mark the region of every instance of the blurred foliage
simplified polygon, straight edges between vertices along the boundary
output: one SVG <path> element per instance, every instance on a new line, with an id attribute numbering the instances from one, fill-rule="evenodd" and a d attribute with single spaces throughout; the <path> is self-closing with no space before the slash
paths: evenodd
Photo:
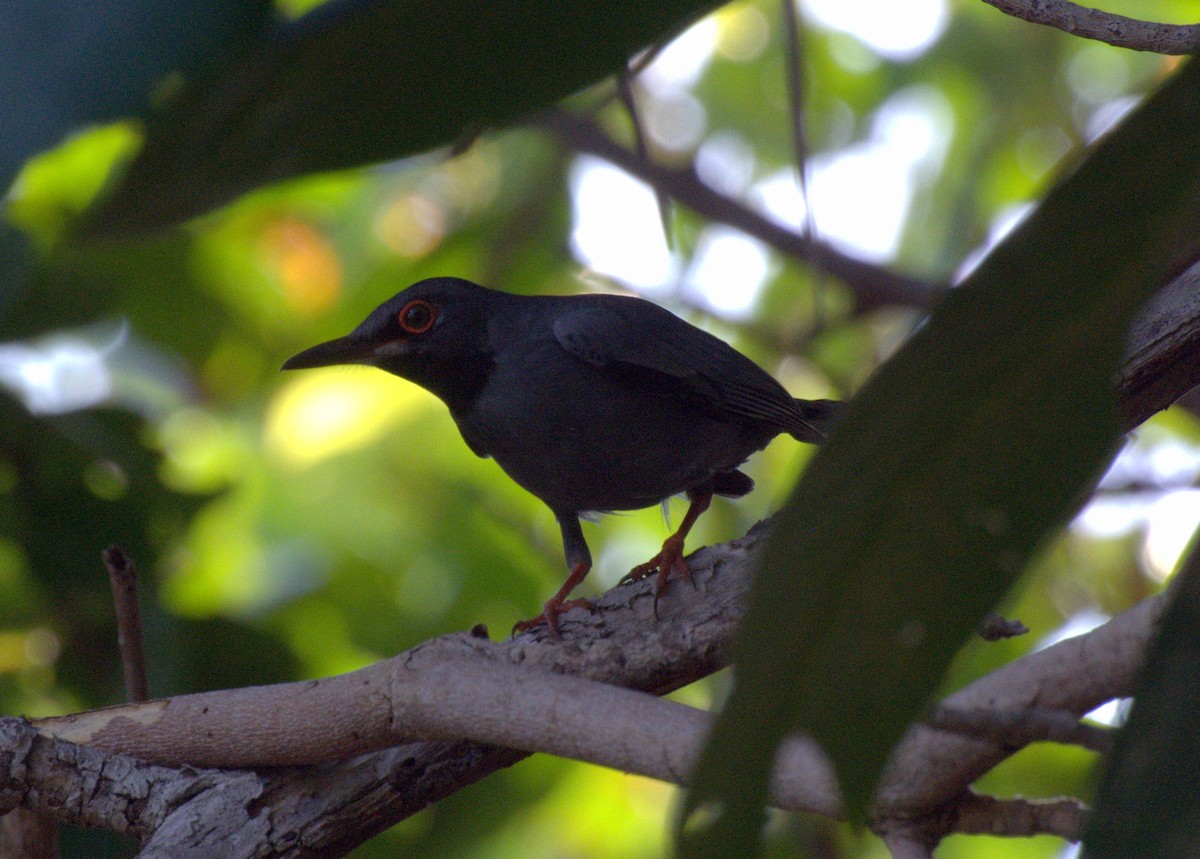
<path id="1" fill-rule="evenodd" d="M 0 124 L 0 154 L 25 163 L 5 199 L 0 236 L 0 461 L 0 712 L 39 715 L 115 703 L 122 687 L 101 550 L 117 542 L 140 567 L 153 695 L 317 676 L 361 666 L 435 635 L 484 622 L 496 633 L 533 614 L 563 578 L 558 531 L 548 510 L 463 446 L 443 406 L 421 390 L 375 371 L 343 368 L 280 377 L 275 370 L 294 351 L 349 330 L 376 304 L 420 277 L 450 273 L 514 292 L 575 292 L 603 282 L 583 268 L 573 238 L 578 160 L 548 137 L 522 129 L 488 134 L 457 157 L 429 156 L 269 186 L 184 226 L 130 239 L 83 241 L 72 229 L 110 175 L 141 143 L 143 130 L 135 118 L 172 84 L 165 72 L 189 68 L 183 50 L 162 62 L 162 33 L 89 28 L 84 3 L 25 31 L 81 34 L 82 77 L 111 89 L 104 110 L 86 106 L 76 90 L 5 76 L 20 123 Z M 817 163 L 873 142 L 898 105 L 917 105 L 937 130 L 937 145 L 908 172 L 912 193 L 891 265 L 929 278 L 948 278 L 1021 206 L 1031 203 L 1098 130 L 1173 69 L 1176 61 L 1092 44 L 1007 18 L 983 4 L 958 0 L 936 42 L 905 59 L 886 59 L 850 34 L 809 25 L 804 35 L 809 127 Z M 664 855 L 672 791 L 642 780 L 540 757 L 487 779 L 361 847 L 355 855 L 652 857 Z M 1043 553 L 1008 610 L 1035 630 L 1028 640 L 968 646 L 945 683 L 954 689 L 1074 622 L 1123 609 L 1159 587 L 1163 572 L 1147 562 L 1146 527 L 1169 495 L 1195 481 L 1200 432 L 1187 414 L 1169 414 L 1145 428 L 1085 520 Z M 683 81 L 638 88 L 658 160 L 675 164 L 710 152 L 713 141 L 745 154 L 738 194 L 791 168 L 778 5 L 740 0 L 698 24 L 712 57 Z M 767 251 L 770 266 L 751 310 L 723 318 L 683 277 L 652 292 L 655 299 L 725 337 L 777 374 L 798 396 L 850 395 L 909 332 L 918 318 L 901 307 L 854 316 L 845 286 Z M 759 490 L 735 503 L 718 501 L 697 527 L 690 545 L 732 538 L 779 505 L 810 453 L 785 438 L 750 462 Z M 598 563 L 582 593 L 605 587 L 657 550 L 666 531 L 657 509 L 583 525 Z M 1090 756 L 1036 745 L 988 777 L 983 787 L 1000 794 L 1054 795 L 1091 783 Z M 1059 842 L 954 838 L 940 855 L 1053 857 Z M 709 234 L 709 226 L 678 210 L 671 223 L 681 272 Z M 775 856 L 822 837 L 780 814 L 767 827 Z M 1190 2 L 1127 2 L 1106 7 L 1125 14 L 1184 21 Z M 882 856 L 875 840 L 841 829 L 829 836 L 845 855 Z M 241 30 L 209 39 L 214 64 L 230 63 Z M 29 109 L 41 99 L 62 118 L 35 136 Z M 609 82 L 574 97 L 575 105 L 600 106 L 613 96 Z M 102 855 L 89 833 L 72 833 L 70 855 Z M 681 111 L 694 121 L 690 135 L 670 134 Z M 27 54 L 0 50 L 2 73 Z M 154 71 L 136 79 L 118 73 L 125 63 Z"/>

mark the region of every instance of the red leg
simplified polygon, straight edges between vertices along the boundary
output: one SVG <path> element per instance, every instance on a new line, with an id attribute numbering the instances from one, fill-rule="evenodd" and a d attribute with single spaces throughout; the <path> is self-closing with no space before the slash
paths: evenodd
<path id="1" fill-rule="evenodd" d="M 712 497 L 711 491 L 689 493 L 691 503 L 687 512 L 677 531 L 665 540 L 662 549 L 656 556 L 645 563 L 638 565 L 625 576 L 623 580 L 634 581 L 642 579 L 657 570 L 658 574 L 655 589 L 657 610 L 657 596 L 664 590 L 673 569 L 678 571 L 681 577 L 691 582 L 691 575 L 683 556 L 684 542 L 687 535 L 701 514 L 709 507 Z"/>
<path id="2" fill-rule="evenodd" d="M 590 563 L 580 562 L 573 566 L 563 586 L 545 603 L 541 614 L 528 620 L 518 622 L 513 628 L 513 633 L 524 632 L 545 623 L 554 639 L 560 637 L 557 625 L 557 617 L 573 608 L 579 607 L 594 610 L 593 606 L 588 600 L 580 598 L 567 600 L 567 596 L 584 578 L 590 569 Z"/>

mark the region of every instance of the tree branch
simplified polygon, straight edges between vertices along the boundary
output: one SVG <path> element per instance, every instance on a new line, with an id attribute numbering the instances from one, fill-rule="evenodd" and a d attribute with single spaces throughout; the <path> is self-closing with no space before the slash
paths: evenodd
<path id="1" fill-rule="evenodd" d="M 118 632 L 118 648 L 121 656 L 126 697 L 129 702 L 145 702 L 149 697 L 142 628 L 137 593 L 137 575 L 135 566 L 118 546 L 112 545 L 103 552 L 103 560 L 109 574 Z"/>
<path id="2" fill-rule="evenodd" d="M 944 705 L 935 708 L 925 723 L 931 727 L 1018 748 L 1034 742 L 1043 741 L 1077 745 L 1103 755 L 1111 750 L 1114 733 L 1112 729 L 1082 722 L 1071 714 L 1039 708 L 1022 711 L 1007 711 L 991 708 L 961 709 Z"/>
<path id="3" fill-rule="evenodd" d="M 1171 55 L 1189 54 L 1200 47 L 1200 25 L 1176 25 L 1146 22 L 1078 5 L 1067 0 L 983 0 L 1004 13 L 1026 21 L 1052 27 L 1080 37 L 1101 41 L 1114 46 Z"/>
<path id="4" fill-rule="evenodd" d="M 1035 801 L 1023 799 L 1002 800 L 968 791 L 956 808 L 955 832 L 967 834 L 989 834 L 1016 837 L 1027 837 L 1040 834 L 1051 834 L 1070 841 L 1077 841 L 1081 836 L 1089 809 L 1081 802 L 1072 798 L 1059 798 Z"/>
<path id="5" fill-rule="evenodd" d="M 1118 373 L 1118 399 L 1123 431 L 1131 430 L 1170 405 L 1200 383 L 1200 262 L 1184 270 L 1150 300 L 1133 323 L 1125 359 Z"/>
<path id="6" fill-rule="evenodd" d="M 547 671 L 586 665 L 607 675 L 626 673 L 630 666 L 610 666 L 633 627 L 651 635 L 649 582 L 611 590 L 599 615 L 582 615 L 562 643 L 523 639 L 497 643 L 464 634 L 434 640 L 379 666 L 324 681 L 201 694 L 38 722 L 37 728 L 104 748 L 130 750 L 158 757 L 183 753 L 214 761 L 244 761 L 246 738 L 229 735 L 247 731 L 268 742 L 253 753 L 300 760 L 316 754 L 302 735 L 299 753 L 281 752 L 316 706 L 375 711 L 365 719 L 346 711 L 315 726 L 318 734 L 366 727 L 393 736 L 413 730 L 519 743 L 684 783 L 711 723 L 708 715 L 677 704 Z M 300 822 L 344 847 L 374 832 L 397 770 L 426 775 L 439 756 L 498 769 L 521 755 L 471 743 L 413 745 L 309 772 L 286 773 L 273 783 L 259 779 L 224 799 L 208 798 L 205 812 L 223 820 L 245 820 L 257 809 L 272 808 L 272 822 L 248 855 L 259 855 L 269 833 L 296 832 L 321 856 L 321 845 Z M 1165 600 L 1161 596 L 1146 601 L 1090 633 L 1027 656 L 984 677 L 947 699 L 949 707 L 1048 707 L 1077 713 L 1129 692 Z M 918 725 L 900 745 L 881 786 L 872 824 L 881 832 L 927 832 L 934 840 L 954 830 L 981 831 L 984 799 L 963 807 L 964 786 L 1015 750 L 1012 740 L 979 740 Z M 834 816 L 839 811 L 828 762 L 810 743 L 792 739 L 781 755 L 772 791 L 778 804 Z M 713 560 L 728 548 L 721 545 L 694 555 L 699 590 L 672 588 L 659 606 L 674 637 L 687 617 L 700 614 L 699 646 L 724 650 L 730 632 L 721 621 L 717 641 L 709 640 L 703 623 L 706 595 L 748 587 L 748 565 L 723 565 L 715 576 Z M 345 829 L 330 822 L 328 802 L 306 820 L 293 819 L 300 801 L 331 776 L 338 789 L 331 795 L 360 798 L 334 810 Z M 1061 826 L 1061 814 L 998 803 L 1022 827 Z M 124 796 L 130 779 L 110 762 L 104 772 L 114 783 L 89 785 L 87 794 Z M 150 764 L 135 761 L 154 777 L 143 777 L 165 805 L 162 790 L 179 788 Z M 652 650 L 633 647 L 634 673 L 645 675 Z M 348 806 L 360 811 L 364 795 L 372 795 L 373 819 L 343 815 Z M 275 737 L 257 721 L 271 708 L 288 717 L 274 719 Z M 340 756 L 357 737 L 327 736 L 335 742 L 329 753 Z M 155 834 L 166 856 L 184 844 Z M 369 727 L 395 705 L 396 724 Z M 19 798 L 40 811 L 45 801 L 34 791 Z M 71 777 L 89 783 L 96 764 Z M 115 813 L 113 800 L 90 817 Z M 428 745 L 434 757 L 416 764 Z M 86 753 L 104 759 L 99 748 L 85 748 Z M 204 740 L 221 730 L 220 743 Z M 18 750 L 34 743 L 19 737 Z M 0 743 L 0 763 L 9 747 Z M 390 755 L 404 755 L 401 767 Z M 422 792 L 422 808 L 432 799 Z"/>
<path id="7" fill-rule="evenodd" d="M 859 311 L 887 305 L 897 305 L 928 309 L 935 305 L 946 287 L 921 279 L 895 273 L 847 255 L 826 243 L 795 233 L 742 204 L 713 190 L 703 183 L 692 167 L 673 168 L 642 159 L 614 141 L 592 120 L 569 112 L 554 111 L 543 114 L 534 124 L 559 137 L 567 147 L 607 160 L 710 220 L 731 226 L 792 258 L 809 262 L 845 283 L 853 294 Z"/>
<path id="8" fill-rule="evenodd" d="M 1090 633 L 1065 640 L 1005 665 L 946 698 L 943 705 L 962 710 L 984 708 L 1011 711 L 1038 709 L 1062 711 L 1077 717 L 1112 699 L 1130 695 L 1165 605 L 1165 595 L 1159 594 L 1126 611 Z M 940 731 L 925 725 L 914 725 L 897 748 L 877 791 L 874 817 L 906 819 L 934 816 L 957 803 L 965 788 L 1017 749 L 1009 744 Z"/>

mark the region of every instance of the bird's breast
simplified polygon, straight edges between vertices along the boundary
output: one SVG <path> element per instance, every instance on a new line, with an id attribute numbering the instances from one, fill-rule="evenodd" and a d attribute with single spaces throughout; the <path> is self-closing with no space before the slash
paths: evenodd
<path id="1" fill-rule="evenodd" d="M 639 509 L 708 480 L 713 474 L 735 468 L 776 434 L 759 426 L 719 420 L 667 392 L 642 390 L 605 371 L 548 349 L 540 355 L 535 350 L 522 361 L 499 362 L 470 408 L 454 415 L 463 435 L 475 452 L 492 456 L 511 478 L 558 511 Z"/>

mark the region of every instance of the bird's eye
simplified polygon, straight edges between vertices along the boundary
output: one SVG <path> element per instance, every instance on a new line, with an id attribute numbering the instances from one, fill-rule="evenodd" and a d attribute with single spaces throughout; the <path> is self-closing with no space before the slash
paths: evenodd
<path id="1" fill-rule="evenodd" d="M 400 325 L 408 334 L 423 334 L 431 328 L 436 318 L 436 309 L 428 302 L 421 299 L 415 299 L 408 302 L 400 311 L 397 318 Z"/>

